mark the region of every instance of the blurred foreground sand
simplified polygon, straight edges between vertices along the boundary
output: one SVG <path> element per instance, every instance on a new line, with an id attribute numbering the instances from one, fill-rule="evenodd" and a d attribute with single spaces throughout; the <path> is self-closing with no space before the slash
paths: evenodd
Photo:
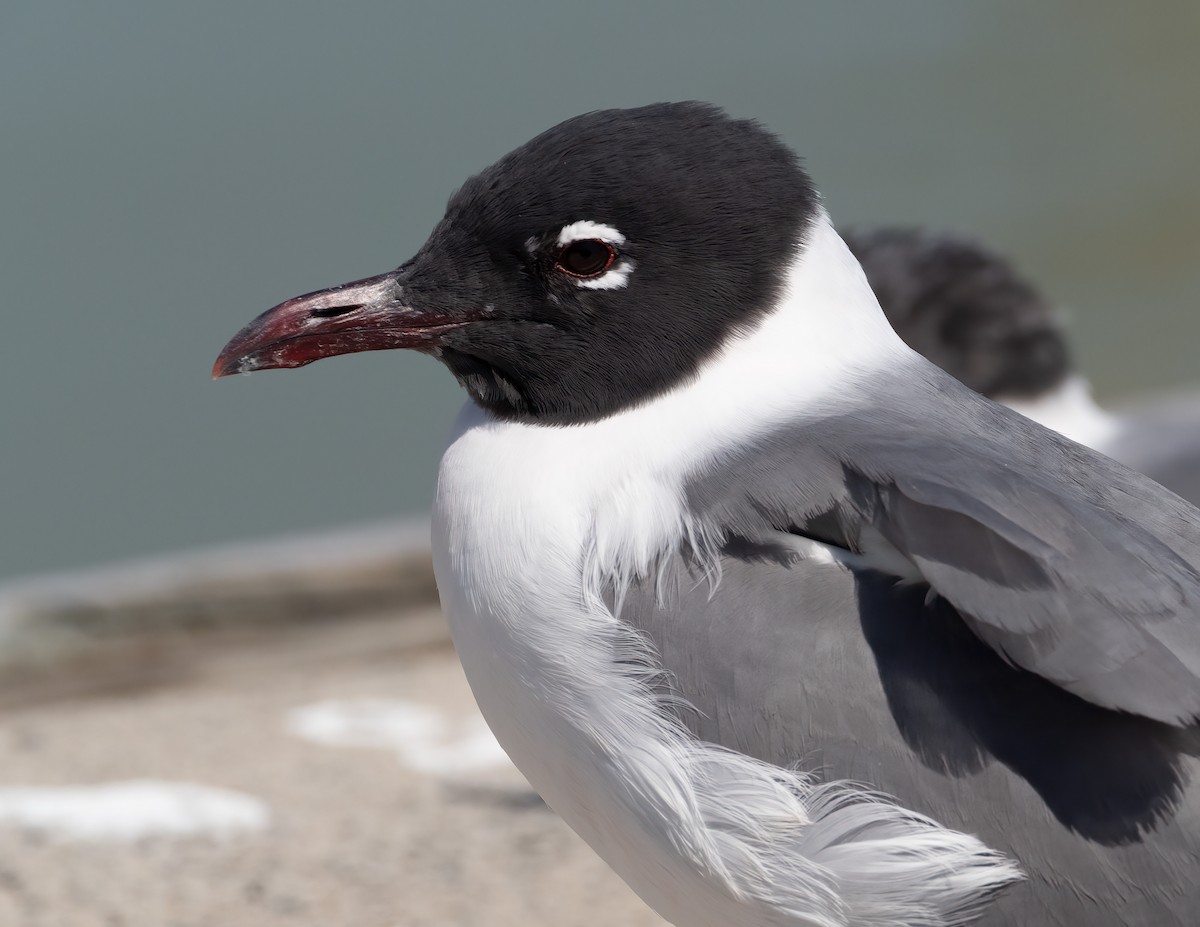
<path id="1" fill-rule="evenodd" d="M 437 708 L 453 718 L 472 717 L 476 709 L 435 607 L 414 605 L 406 616 L 360 617 L 269 631 L 223 633 L 196 645 L 190 658 L 103 680 L 99 689 L 77 684 L 58 696 L 42 687 L 33 698 L 10 692 L 0 704 L 0 786 L 76 784 L 147 778 L 179 780 L 236 790 L 266 801 L 273 818 L 265 832 L 224 838 L 150 839 L 134 844 L 74 844 L 10 827 L 0 828 L 0 926 L 9 927 L 269 927 L 276 925 L 379 927 L 651 925 L 662 924 L 533 793 L 510 765 L 450 776 L 413 771 L 387 749 L 330 747 L 300 739 L 287 731 L 284 718 L 297 707 L 326 699 L 395 698 Z"/>

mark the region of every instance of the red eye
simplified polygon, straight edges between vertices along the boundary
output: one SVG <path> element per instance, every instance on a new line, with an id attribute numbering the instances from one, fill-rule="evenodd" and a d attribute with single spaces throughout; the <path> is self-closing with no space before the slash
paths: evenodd
<path id="1" fill-rule="evenodd" d="M 617 256 L 611 244 L 599 239 L 580 239 L 569 244 L 558 255 L 555 266 L 573 276 L 583 278 L 594 278 L 604 273 L 611 265 Z"/>

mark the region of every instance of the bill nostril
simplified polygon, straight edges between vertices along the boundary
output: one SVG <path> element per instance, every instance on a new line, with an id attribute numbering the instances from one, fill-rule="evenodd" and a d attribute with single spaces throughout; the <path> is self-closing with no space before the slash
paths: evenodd
<path id="1" fill-rule="evenodd" d="M 363 308 L 361 304 L 352 304 L 354 305 L 333 306 L 316 309 L 311 311 L 311 316 L 315 318 L 330 318 L 348 314 Z"/>

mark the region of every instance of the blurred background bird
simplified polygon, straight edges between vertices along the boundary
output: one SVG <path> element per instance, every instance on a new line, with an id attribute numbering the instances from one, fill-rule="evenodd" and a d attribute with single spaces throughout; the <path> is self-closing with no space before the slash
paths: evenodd
<path id="1" fill-rule="evenodd" d="M 1178 391 L 1168 396 L 1106 410 L 1094 400 L 1090 380 L 1073 366 L 1073 353 L 1068 344 L 1067 313 L 1059 309 L 1002 256 L 973 239 L 931 230 L 888 227 L 847 233 L 845 239 L 861 265 L 892 326 L 909 345 L 979 393 L 1007 405 L 1038 422 L 1135 468 L 1192 502 L 1200 501 L 1200 392 Z"/>

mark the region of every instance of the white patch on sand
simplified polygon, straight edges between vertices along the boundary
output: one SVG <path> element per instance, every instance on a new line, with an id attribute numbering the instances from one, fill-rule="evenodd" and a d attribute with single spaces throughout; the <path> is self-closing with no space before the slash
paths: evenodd
<path id="1" fill-rule="evenodd" d="M 135 780 L 93 785 L 48 787 L 0 786 L 0 824 L 41 832 L 59 840 L 95 842 L 130 842 L 153 837 L 212 837 L 223 838 L 264 829 L 271 819 L 267 806 L 256 798 L 236 792 L 195 784 L 149 780 Z"/>
<path id="2" fill-rule="evenodd" d="M 509 764 L 509 759 L 479 715 L 453 721 L 436 709 L 400 700 L 382 699 L 325 700 L 292 710 L 286 718 L 286 728 L 292 734 L 306 740 L 330 746 L 394 749 L 401 761 L 414 770 L 435 775 L 456 775 Z"/>

